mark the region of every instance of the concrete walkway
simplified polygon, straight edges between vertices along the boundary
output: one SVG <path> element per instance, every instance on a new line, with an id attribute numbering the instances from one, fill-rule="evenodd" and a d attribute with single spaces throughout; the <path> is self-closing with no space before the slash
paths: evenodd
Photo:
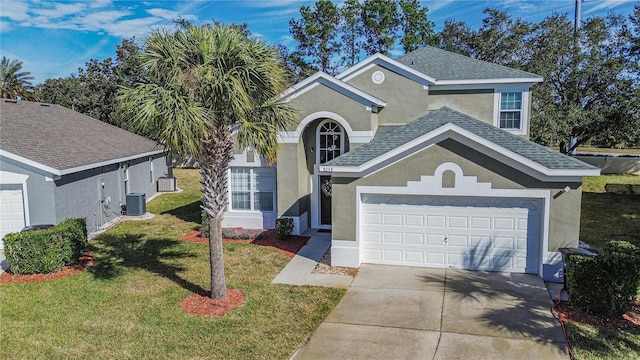
<path id="1" fill-rule="evenodd" d="M 307 243 L 272 281 L 275 284 L 280 284 L 320 286 L 340 288 L 348 288 L 353 281 L 353 277 L 345 275 L 319 274 L 312 273 L 318 263 L 330 246 L 331 244 L 331 233 L 323 233 L 313 229 L 309 229 L 302 235 L 311 237 Z"/>
<path id="2" fill-rule="evenodd" d="M 546 359 L 568 359 L 564 336 L 559 323 L 550 312 L 552 303 L 542 280 L 536 275 L 370 265 L 364 264 L 343 298 L 300 350 L 292 357 L 296 359 Z"/>

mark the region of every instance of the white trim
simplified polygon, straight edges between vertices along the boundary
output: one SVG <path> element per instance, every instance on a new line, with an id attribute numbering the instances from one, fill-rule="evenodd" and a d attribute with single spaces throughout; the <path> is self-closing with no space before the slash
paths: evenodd
<path id="1" fill-rule="evenodd" d="M 318 72 L 299 83 L 291 87 L 281 94 L 281 98 L 288 100 L 294 99 L 312 89 L 319 84 L 325 85 L 325 86 L 367 106 L 376 107 L 386 107 L 386 102 L 351 85 L 323 72 Z"/>
<path id="2" fill-rule="evenodd" d="M 163 150 L 158 150 L 110 160 L 89 164 L 61 170 L 28 159 L 4 150 L 0 150 L 0 156 L 8 158 L 22 163 L 53 175 L 61 176 L 95 168 L 128 161 L 163 153 Z"/>
<path id="3" fill-rule="evenodd" d="M 333 176 L 366 176 L 372 171 L 377 171 L 383 166 L 387 166 L 408 156 L 425 147 L 425 143 L 434 144 L 448 138 L 453 139 L 482 153 L 497 159 L 505 164 L 543 181 L 565 181 L 569 180 L 580 181 L 581 176 L 596 176 L 600 175 L 600 169 L 550 169 L 510 150 L 509 150 L 451 123 L 448 123 L 378 157 L 358 166 L 338 166 L 326 167 L 328 171 L 332 171 Z"/>
<path id="4" fill-rule="evenodd" d="M 440 80 L 436 81 L 436 85 L 468 85 L 491 84 L 505 84 L 526 83 L 531 84 L 540 82 L 544 81 L 542 77 L 533 77 L 531 78 L 496 78 L 488 79 L 466 80 Z"/>
<path id="5" fill-rule="evenodd" d="M 21 185 L 22 187 L 23 204 L 24 214 L 25 226 L 31 225 L 30 220 L 29 201 L 28 194 L 27 179 L 30 177 L 27 175 L 4 171 L 0 171 L 0 185 Z"/>
<path id="6" fill-rule="evenodd" d="M 538 273 L 542 276 L 543 266 L 543 259 L 549 258 L 548 244 L 551 191 L 547 189 L 493 189 L 491 183 L 479 183 L 476 176 L 464 176 L 461 168 L 456 163 L 445 162 L 438 167 L 432 176 L 422 176 L 419 181 L 408 181 L 406 186 L 356 186 L 356 237 L 355 245 L 358 249 L 358 266 L 363 257 L 361 215 L 363 194 L 414 195 L 443 196 L 486 197 L 497 197 L 527 199 L 536 199 L 541 201 L 541 238 Z M 452 188 L 442 188 L 442 173 L 447 170 L 454 171 L 456 186 Z M 346 246 L 342 242 L 336 245 Z M 334 265 L 340 266 L 343 264 L 335 263 Z"/>
<path id="7" fill-rule="evenodd" d="M 227 212 L 232 213 L 251 213 L 255 212 L 262 213 L 276 213 L 277 205 L 277 200 L 276 196 L 277 190 L 277 179 L 276 168 L 273 166 L 230 166 L 227 170 L 227 187 L 228 195 Z M 265 210 L 255 209 L 255 194 L 257 190 L 255 186 L 253 173 L 255 169 L 270 169 L 272 173 L 273 186 L 272 191 L 273 196 L 272 203 L 272 210 Z M 231 172 L 233 168 L 238 168 L 249 169 L 249 189 L 250 205 L 251 209 L 234 209 L 233 205 L 231 177 Z"/>
<path id="8" fill-rule="evenodd" d="M 342 116 L 330 111 L 318 111 L 305 116 L 299 123 L 295 131 L 279 131 L 279 143 L 299 143 L 302 134 L 307 125 L 316 120 L 325 118 L 333 120 L 339 123 L 346 133 L 350 143 L 365 143 L 371 141 L 373 138 L 373 131 L 354 131 L 348 121 Z"/>

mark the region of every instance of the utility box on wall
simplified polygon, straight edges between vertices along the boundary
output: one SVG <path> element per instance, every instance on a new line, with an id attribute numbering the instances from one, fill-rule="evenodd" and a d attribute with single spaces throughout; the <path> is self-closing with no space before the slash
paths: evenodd
<path id="1" fill-rule="evenodd" d="M 130 193 L 126 195 L 126 214 L 129 216 L 135 216 L 144 215 L 146 212 L 146 193 Z"/>

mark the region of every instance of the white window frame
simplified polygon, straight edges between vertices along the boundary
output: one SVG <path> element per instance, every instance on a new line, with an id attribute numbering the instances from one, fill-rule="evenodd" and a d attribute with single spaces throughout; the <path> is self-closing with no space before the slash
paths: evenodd
<path id="1" fill-rule="evenodd" d="M 339 150 L 340 152 L 339 156 L 345 153 L 345 131 L 343 126 L 338 122 L 334 120 L 330 119 L 326 119 L 319 124 L 317 128 L 316 135 L 316 165 L 321 165 L 324 163 L 320 163 L 320 157 L 321 151 L 320 144 L 321 144 L 320 140 L 321 136 L 325 135 L 336 134 L 340 136 L 340 146 Z M 340 130 L 340 132 L 325 132 L 321 131 L 322 127 L 328 123 L 332 123 L 336 125 Z"/>
<path id="2" fill-rule="evenodd" d="M 125 196 L 127 195 L 129 188 L 129 168 L 127 164 L 123 164 L 122 167 L 123 173 L 122 171 L 124 192 Z"/>
<path id="3" fill-rule="evenodd" d="M 229 167 L 228 174 L 228 211 L 243 212 L 257 212 L 268 213 L 276 211 L 276 176 L 274 167 L 257 167 L 237 166 Z M 232 169 L 236 169 L 237 168 L 249 169 L 249 178 L 250 184 L 249 189 L 250 205 L 250 209 L 235 209 L 233 206 L 233 194 L 231 180 Z M 267 169 L 271 171 L 273 188 L 271 189 L 272 195 L 272 210 L 264 210 L 256 209 L 255 195 L 257 191 L 255 180 L 255 169 Z"/>
<path id="4" fill-rule="evenodd" d="M 149 157 L 149 176 L 150 184 L 153 184 L 154 182 L 154 171 L 153 158 L 151 157 Z"/>
<path id="5" fill-rule="evenodd" d="M 524 135 L 528 136 L 529 124 L 529 103 L 530 93 L 528 85 L 527 87 L 499 87 L 494 89 L 494 114 L 493 125 L 498 128 L 500 127 L 501 99 L 503 93 L 521 93 L 522 99 L 520 113 L 520 128 L 500 128 L 516 135 Z"/>

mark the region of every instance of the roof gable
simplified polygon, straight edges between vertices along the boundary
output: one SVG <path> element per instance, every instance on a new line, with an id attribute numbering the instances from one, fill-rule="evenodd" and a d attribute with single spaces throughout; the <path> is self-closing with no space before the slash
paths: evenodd
<path id="1" fill-rule="evenodd" d="M 457 140 L 512 166 L 523 170 L 535 177 L 544 180 L 551 180 L 556 177 L 575 177 L 599 174 L 599 169 L 583 162 L 517 136 L 449 108 L 443 107 L 374 139 L 370 142 L 340 156 L 325 164 L 336 174 L 343 173 L 356 176 L 361 176 L 375 170 L 386 161 L 399 160 L 429 146 L 448 138 Z"/>
<path id="2" fill-rule="evenodd" d="M 301 95 L 319 85 L 323 85 L 352 99 L 370 107 L 382 107 L 386 106 L 386 102 L 349 84 L 323 72 L 318 72 L 286 90 L 281 96 L 283 99 L 292 99 Z"/>
<path id="3" fill-rule="evenodd" d="M 29 165 L 53 175 L 62 175 L 95 167 L 161 153 L 156 144 L 150 140 L 93 118 L 58 105 L 2 99 L 0 103 L 0 131 L 2 138 L 0 145 L 0 154 L 4 157 Z"/>

